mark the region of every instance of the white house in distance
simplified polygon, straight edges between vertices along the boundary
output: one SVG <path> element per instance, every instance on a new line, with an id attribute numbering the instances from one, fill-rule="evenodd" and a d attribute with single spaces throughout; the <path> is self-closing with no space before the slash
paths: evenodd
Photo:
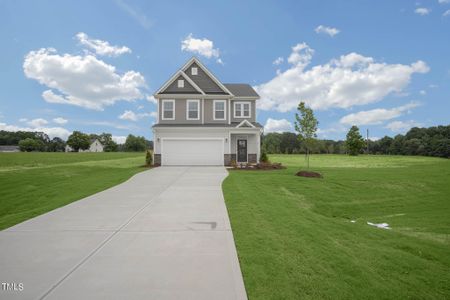
<path id="1" fill-rule="evenodd" d="M 88 149 L 84 150 L 81 150 L 80 148 L 79 152 L 104 152 L 104 148 L 100 141 L 97 139 L 96 139 L 92 141 L 90 146 Z M 68 145 L 66 145 L 65 150 L 65 152 L 73 152 L 73 149 Z"/>
<path id="2" fill-rule="evenodd" d="M 260 152 L 260 137 L 263 127 L 256 120 L 256 102 L 260 97 L 249 84 L 241 83 L 226 84 L 219 81 L 195 56 L 190 60 L 167 81 L 154 95 L 158 102 L 158 115 L 156 124 L 152 126 L 154 139 L 154 163 L 164 165 L 229 165 L 233 162 L 242 163 L 255 163 L 259 160 Z"/>

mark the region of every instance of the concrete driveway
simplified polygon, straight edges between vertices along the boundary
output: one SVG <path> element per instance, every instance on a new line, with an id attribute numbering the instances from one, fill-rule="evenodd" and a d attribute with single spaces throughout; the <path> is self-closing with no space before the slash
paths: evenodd
<path id="1" fill-rule="evenodd" d="M 126 182 L 107 190 L 22 223 L 0 232 L 0 283 L 23 284 L 23 291 L 0 291 L 0 299 L 209 299 L 247 299 L 220 184 L 228 174 L 223 167 L 161 167 L 138 174 Z"/>

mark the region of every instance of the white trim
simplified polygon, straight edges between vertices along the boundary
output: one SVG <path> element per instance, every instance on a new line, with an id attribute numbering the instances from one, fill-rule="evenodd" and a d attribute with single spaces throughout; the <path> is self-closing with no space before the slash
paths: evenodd
<path id="1" fill-rule="evenodd" d="M 247 101 L 235 101 L 233 105 L 234 105 L 233 110 L 234 119 L 235 118 L 251 118 L 252 112 L 251 106 L 251 102 Z M 238 116 L 236 114 L 236 106 L 237 104 L 242 105 L 241 109 L 241 113 L 242 115 L 244 111 L 243 106 L 243 104 L 248 104 L 249 106 L 249 115 L 247 116 L 242 116 L 244 115 Z"/>
<path id="2" fill-rule="evenodd" d="M 222 121 L 226 120 L 226 116 L 227 110 L 226 100 L 213 100 L 213 120 L 216 121 Z M 224 110 L 223 108 L 224 116 L 223 118 L 216 118 L 216 103 L 223 103 L 224 105 Z"/>
<path id="3" fill-rule="evenodd" d="M 202 124 L 204 124 L 204 103 L 205 99 L 201 99 L 202 101 Z"/>
<path id="4" fill-rule="evenodd" d="M 175 120 L 175 107 L 176 101 L 173 99 L 163 99 L 161 100 L 162 110 L 161 119 L 164 120 Z M 173 103 L 172 110 L 173 114 L 173 118 L 165 118 L 164 115 L 164 103 L 167 102 L 171 102 Z"/>
<path id="5" fill-rule="evenodd" d="M 228 95 L 223 95 L 207 94 L 203 95 L 199 94 L 192 94 L 185 93 L 187 94 L 158 94 L 154 95 L 155 98 L 160 99 L 168 98 L 171 99 L 184 99 L 192 97 L 197 97 L 207 99 L 213 99 L 211 100 L 218 99 L 226 99 L 224 100 L 230 99 L 230 96 Z"/>
<path id="6" fill-rule="evenodd" d="M 229 95 L 234 96 L 215 76 L 195 57 L 193 57 L 180 69 L 184 71 L 185 70 L 194 62 L 214 81 L 221 89 L 229 94 Z"/>
<path id="7" fill-rule="evenodd" d="M 160 138 L 160 155 L 162 156 L 161 165 L 165 165 L 163 163 L 164 158 L 163 145 L 164 140 L 217 140 L 222 141 L 222 148 L 221 146 L 222 152 L 221 158 L 222 164 L 221 164 L 223 167 L 224 163 L 224 150 L 225 138 L 201 138 L 203 137 L 196 138 L 176 137 L 171 137 L 167 138 Z"/>
<path id="8" fill-rule="evenodd" d="M 198 75 L 198 68 L 196 67 L 191 67 L 191 75 L 194 76 Z"/>
<path id="9" fill-rule="evenodd" d="M 156 123 L 157 125 L 160 121 L 160 101 L 162 100 L 158 99 L 157 100 L 157 114 Z"/>
<path id="10" fill-rule="evenodd" d="M 250 127 L 255 128 L 255 127 L 252 123 L 245 119 L 246 120 L 241 121 L 236 127 L 236 128 L 240 128 L 245 124 L 249 125 Z"/>
<path id="11" fill-rule="evenodd" d="M 183 88 L 185 87 L 184 83 L 184 79 L 178 79 L 177 82 L 177 87 L 179 88 Z"/>
<path id="12" fill-rule="evenodd" d="M 228 124 L 231 124 L 231 99 L 228 99 Z"/>
<path id="13" fill-rule="evenodd" d="M 200 120 L 200 100 L 198 99 L 187 99 L 186 102 L 186 120 Z M 190 118 L 189 115 L 189 104 L 190 102 L 195 103 L 197 103 L 197 118 Z"/>
<path id="14" fill-rule="evenodd" d="M 192 81 L 182 70 L 178 70 L 161 88 L 157 90 L 154 94 L 155 97 L 162 92 L 180 76 L 181 76 L 193 86 L 197 91 L 203 95 L 205 95 L 205 94 L 195 82 Z M 191 95 L 192 97 L 192 93 L 187 95 Z"/>

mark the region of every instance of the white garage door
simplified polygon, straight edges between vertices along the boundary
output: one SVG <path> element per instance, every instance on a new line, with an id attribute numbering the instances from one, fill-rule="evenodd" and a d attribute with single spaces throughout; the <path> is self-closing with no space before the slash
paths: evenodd
<path id="1" fill-rule="evenodd" d="M 223 149 L 224 147 L 222 139 L 162 139 L 162 165 L 224 165 L 224 160 Z"/>

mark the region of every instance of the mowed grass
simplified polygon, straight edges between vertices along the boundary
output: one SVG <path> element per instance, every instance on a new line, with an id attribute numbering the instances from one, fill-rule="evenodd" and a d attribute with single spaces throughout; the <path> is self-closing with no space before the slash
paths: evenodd
<path id="1" fill-rule="evenodd" d="M 0 230 L 11 226 L 26 220 L 108 188 L 126 180 L 138 172 L 146 169 L 142 167 L 144 163 L 144 153 L 0 153 Z"/>
<path id="2" fill-rule="evenodd" d="M 294 176 L 297 170 L 305 168 L 304 155 L 271 155 L 269 160 L 283 163 L 288 169 L 269 171 L 231 171 L 222 185 L 249 299 L 450 299 L 450 160 L 426 157 L 374 156 L 312 155 L 311 160 L 311 170 L 322 172 L 324 179 L 305 178 Z M 385 222 L 389 224 L 390 230 L 369 226 L 367 222 L 380 223 Z"/>

